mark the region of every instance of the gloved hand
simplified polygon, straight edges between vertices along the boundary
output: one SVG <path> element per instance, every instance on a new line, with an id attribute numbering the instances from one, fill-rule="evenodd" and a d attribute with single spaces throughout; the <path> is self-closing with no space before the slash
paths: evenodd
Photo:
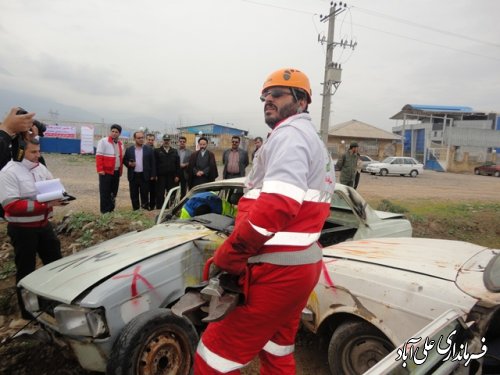
<path id="1" fill-rule="evenodd" d="M 209 269 L 209 279 L 210 279 L 216 276 L 222 272 L 224 271 L 219 267 L 213 262 L 212 262 Z"/>
<path id="2" fill-rule="evenodd" d="M 248 258 L 256 254 L 267 240 L 268 240 L 273 236 L 265 236 L 256 231 L 248 221 L 245 221 L 237 226 L 231 235 L 216 251 L 214 255 L 214 263 L 223 270 L 236 275 L 241 275 L 244 271 L 246 267 Z"/>

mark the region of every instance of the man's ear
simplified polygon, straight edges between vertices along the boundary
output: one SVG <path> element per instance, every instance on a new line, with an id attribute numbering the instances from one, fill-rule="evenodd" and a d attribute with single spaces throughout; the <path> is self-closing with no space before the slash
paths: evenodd
<path id="1" fill-rule="evenodd" d="M 297 102 L 299 106 L 298 110 L 297 108 L 297 113 L 301 113 L 306 111 L 308 106 L 307 99 L 299 99 Z"/>

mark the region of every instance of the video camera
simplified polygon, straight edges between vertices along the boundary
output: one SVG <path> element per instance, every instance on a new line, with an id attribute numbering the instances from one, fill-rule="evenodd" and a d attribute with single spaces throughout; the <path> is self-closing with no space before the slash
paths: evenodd
<path id="1" fill-rule="evenodd" d="M 37 120 L 33 120 L 33 125 L 37 127 L 39 136 L 42 137 L 44 136 L 44 133 L 47 129 L 47 125 Z M 16 113 L 18 115 L 23 115 L 28 113 L 25 109 L 21 108 L 20 107 Z"/>

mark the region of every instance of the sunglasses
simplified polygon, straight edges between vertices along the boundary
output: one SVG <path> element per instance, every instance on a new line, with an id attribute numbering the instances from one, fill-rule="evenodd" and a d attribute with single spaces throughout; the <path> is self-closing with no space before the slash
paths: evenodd
<path id="1" fill-rule="evenodd" d="M 260 99 L 263 103 L 265 101 L 268 95 L 271 95 L 273 99 L 274 98 L 276 99 L 281 97 L 285 95 L 292 95 L 292 93 L 288 91 L 286 91 L 279 89 L 270 89 L 265 91 L 264 91 L 260 97 Z"/>

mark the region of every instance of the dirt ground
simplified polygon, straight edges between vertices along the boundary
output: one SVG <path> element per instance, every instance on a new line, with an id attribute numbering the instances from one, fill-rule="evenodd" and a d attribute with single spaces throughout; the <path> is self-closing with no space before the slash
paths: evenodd
<path id="1" fill-rule="evenodd" d="M 500 178 L 485 176 L 476 176 L 472 174 L 455 174 L 427 171 L 416 178 L 393 176 L 384 177 L 362 174 L 359 189 L 360 194 L 371 203 L 386 199 L 393 201 L 419 201 L 424 200 L 462 202 L 500 202 Z M 67 349 L 61 350 L 44 335 L 40 334 L 35 339 L 16 339 L 17 345 L 0 343 L 0 374 L 91 374 L 81 369 Z M 67 207 L 56 207 L 56 217 L 61 218 L 69 212 L 86 211 L 99 213 L 98 180 L 93 157 L 84 157 L 73 155 L 45 154 L 45 158 L 48 166 L 54 176 L 60 178 L 69 194 L 76 196 L 77 200 L 71 202 Z M 301 331 L 297 338 L 296 358 L 298 375 L 329 375 L 325 346 L 312 334 Z M 21 328 L 21 322 L 17 320 L 17 307 L 14 297 L 10 299 L 12 306 L 7 315 L 0 315 L 0 342 Z M 127 210 L 131 208 L 127 179 L 125 173 L 121 179 L 116 208 Z M 0 264 L 10 256 L 11 251 L 4 235 L 0 247 Z M 11 277 L 5 280 L 0 280 L 0 290 L 12 294 L 14 283 Z M 245 375 L 258 374 L 258 363 L 254 362 L 244 371 Z M 71 238 L 66 238 L 62 245 L 68 248 L 71 244 Z M 0 232 L 4 230 L 5 224 L 0 224 Z M 150 215 L 155 216 L 154 210 Z M 122 228 L 126 228 L 125 222 Z"/>

